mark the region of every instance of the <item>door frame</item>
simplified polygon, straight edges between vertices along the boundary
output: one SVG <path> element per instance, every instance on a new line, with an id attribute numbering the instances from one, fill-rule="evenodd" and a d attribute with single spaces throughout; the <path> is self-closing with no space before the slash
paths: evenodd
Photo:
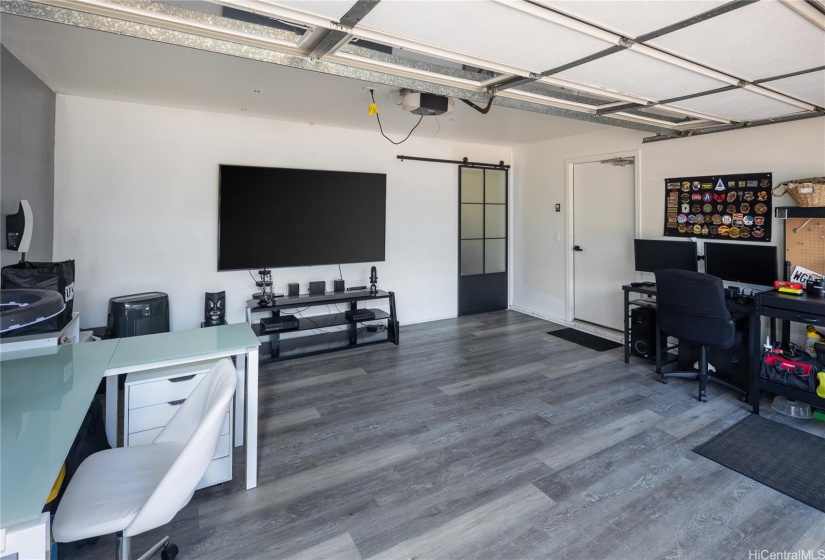
<path id="1" fill-rule="evenodd" d="M 574 243 L 574 165 L 578 164 L 599 162 L 603 160 L 618 157 L 634 157 L 634 231 L 637 238 L 641 236 L 642 211 L 641 196 L 641 154 L 638 149 L 565 159 L 565 171 L 566 189 L 565 193 L 567 246 L 565 262 L 566 270 L 565 320 L 574 326 L 581 324 L 574 320 L 575 314 L 574 295 L 575 279 L 573 247 Z M 591 330 L 597 327 L 587 324 L 583 324 Z M 617 294 L 622 286 L 616 285 Z"/>

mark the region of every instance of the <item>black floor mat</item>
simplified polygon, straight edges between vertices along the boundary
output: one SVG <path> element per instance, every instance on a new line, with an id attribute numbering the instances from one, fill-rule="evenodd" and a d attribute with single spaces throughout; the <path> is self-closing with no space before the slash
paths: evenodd
<path id="1" fill-rule="evenodd" d="M 825 477 L 821 468 L 825 463 L 825 439 L 780 423 L 755 415 L 750 415 L 746 419 L 694 449 L 699 454 L 756 481 L 821 511 L 825 512 Z"/>
<path id="2" fill-rule="evenodd" d="M 605 351 L 621 347 L 621 344 L 603 338 L 570 328 L 557 330 L 547 332 L 552 335 L 588 348 L 597 351 Z"/>

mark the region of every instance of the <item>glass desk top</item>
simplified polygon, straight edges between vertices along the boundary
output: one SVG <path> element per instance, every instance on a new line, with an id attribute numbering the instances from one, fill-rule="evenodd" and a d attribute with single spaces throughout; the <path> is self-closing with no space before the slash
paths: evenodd
<path id="1" fill-rule="evenodd" d="M 121 373 L 126 368 L 148 364 L 186 359 L 193 362 L 196 357 L 224 353 L 229 354 L 242 352 L 249 348 L 256 348 L 261 344 L 248 323 L 238 323 L 197 329 L 131 337 L 121 339 L 116 351 L 109 365 L 109 369 Z"/>
<path id="2" fill-rule="evenodd" d="M 41 511 L 92 401 L 99 384 L 120 341 L 110 340 L 66 345 L 42 349 L 0 353 L 0 527 L 4 528 L 36 519 Z"/>

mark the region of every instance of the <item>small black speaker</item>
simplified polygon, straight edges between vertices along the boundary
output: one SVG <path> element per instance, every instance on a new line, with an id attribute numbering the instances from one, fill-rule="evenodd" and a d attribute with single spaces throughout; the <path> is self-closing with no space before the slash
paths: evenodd
<path id="1" fill-rule="evenodd" d="M 333 281 L 334 285 L 334 292 L 344 292 L 345 290 L 345 281 L 342 279 L 336 279 Z"/>
<path id="2" fill-rule="evenodd" d="M 309 283 L 309 293 L 315 295 L 324 294 L 326 289 L 326 281 L 313 281 Z"/>
<path id="3" fill-rule="evenodd" d="M 289 283 L 288 286 L 288 296 L 298 296 L 299 294 L 299 284 L 297 283 Z"/>
<path id="4" fill-rule="evenodd" d="M 656 344 L 656 312 L 654 308 L 641 307 L 637 307 L 631 310 L 631 327 L 630 331 L 631 349 L 631 353 L 636 356 L 650 359 L 655 358 Z M 664 343 L 661 348 L 664 350 Z"/>

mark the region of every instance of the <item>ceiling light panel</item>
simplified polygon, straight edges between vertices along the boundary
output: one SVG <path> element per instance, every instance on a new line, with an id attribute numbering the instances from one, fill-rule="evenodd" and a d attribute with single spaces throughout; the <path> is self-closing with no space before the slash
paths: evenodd
<path id="1" fill-rule="evenodd" d="M 626 50 L 589 62 L 554 75 L 555 76 L 595 86 L 599 86 L 630 95 L 656 101 L 712 90 L 729 85 L 723 82 L 630 50 Z"/>
<path id="2" fill-rule="evenodd" d="M 680 101 L 667 106 L 700 112 L 705 114 L 718 116 L 725 119 L 742 122 L 772 118 L 800 112 L 799 107 L 739 88 L 734 90 Z"/>
<path id="3" fill-rule="evenodd" d="M 825 32 L 778 1 L 761 1 L 652 40 L 650 44 L 716 69 L 747 80 L 758 80 L 825 65 Z"/>
<path id="4" fill-rule="evenodd" d="M 765 82 L 761 85 L 765 87 L 791 96 L 808 102 L 821 107 L 825 107 L 825 70 L 813 72 L 776 80 Z"/>
<path id="5" fill-rule="evenodd" d="M 610 43 L 558 25 L 495 2 L 476 0 L 437 2 L 398 0 L 382 0 L 362 21 L 362 26 L 380 32 L 387 33 L 431 46 L 538 73 L 589 55 L 609 47 Z"/>
<path id="6" fill-rule="evenodd" d="M 327 1 L 321 0 L 279 0 L 275 1 L 269 0 L 260 0 L 264 3 L 276 6 L 281 6 L 306 13 L 336 21 L 339 21 L 349 10 L 355 4 L 355 0 L 349 1 L 331 0 Z"/>
<path id="7" fill-rule="evenodd" d="M 553 9 L 595 24 L 627 37 L 633 38 L 679 22 L 726 4 L 728 0 L 663 1 L 637 0 L 620 1 L 582 0 L 537 0 L 537 2 Z"/>

